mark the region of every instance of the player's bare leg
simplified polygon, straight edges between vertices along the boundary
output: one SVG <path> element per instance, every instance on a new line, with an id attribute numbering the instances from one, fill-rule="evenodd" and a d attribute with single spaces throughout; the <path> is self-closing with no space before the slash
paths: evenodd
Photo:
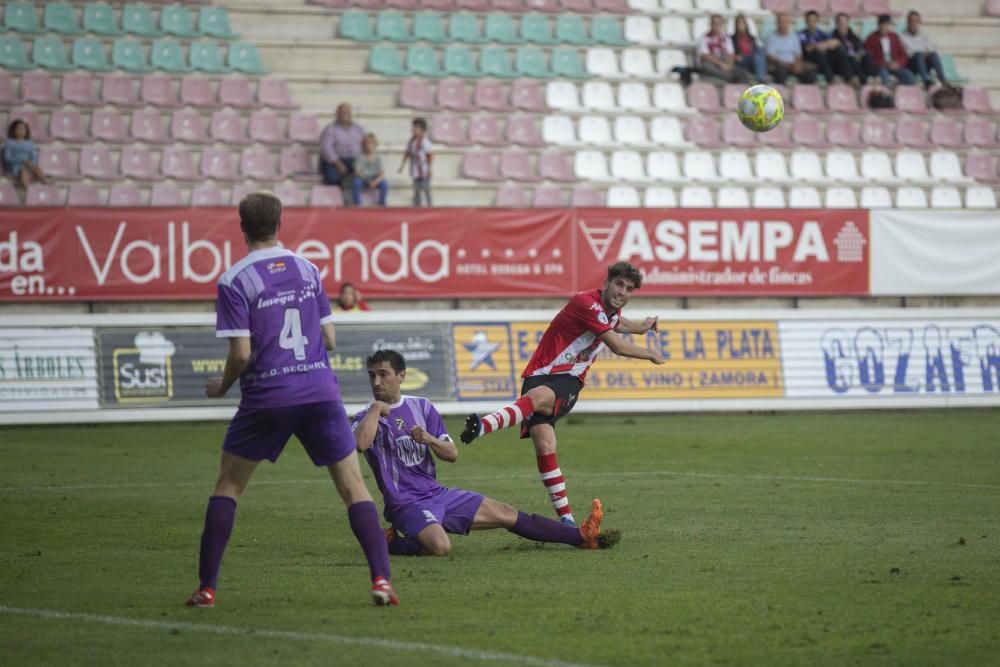
<path id="1" fill-rule="evenodd" d="M 468 416 L 460 440 L 467 445 L 480 436 L 502 429 L 518 425 L 535 413 L 551 417 L 555 404 L 556 394 L 547 386 L 538 386 L 528 391 L 511 405 L 481 417 L 474 413 Z"/>
<path id="2" fill-rule="evenodd" d="M 351 452 L 348 456 L 327 467 L 338 492 L 348 509 L 348 515 L 351 527 L 365 554 L 369 567 L 372 580 L 372 598 L 376 605 L 398 605 L 399 601 L 390 584 L 389 556 L 384 532 L 379 521 L 377 509 L 361 475 L 356 452 Z"/>
<path id="3" fill-rule="evenodd" d="M 416 539 L 422 550 L 422 555 L 437 556 L 441 557 L 450 555 L 451 549 L 451 544 L 447 534 L 443 527 L 438 524 L 431 524 L 419 532 Z"/>
<path id="4" fill-rule="evenodd" d="M 187 606 L 214 607 L 218 575 L 226 545 L 231 534 L 235 516 L 237 501 L 245 489 L 258 462 L 223 451 L 220 466 L 220 470 L 214 490 L 208 504 L 201 541 L 199 561 L 199 588 L 187 601 Z"/>
<path id="5" fill-rule="evenodd" d="M 572 526 L 576 526 L 567 495 L 565 479 L 557 462 L 555 428 L 549 424 L 535 424 L 529 431 L 535 450 L 537 468 L 550 500 L 561 522 Z"/>

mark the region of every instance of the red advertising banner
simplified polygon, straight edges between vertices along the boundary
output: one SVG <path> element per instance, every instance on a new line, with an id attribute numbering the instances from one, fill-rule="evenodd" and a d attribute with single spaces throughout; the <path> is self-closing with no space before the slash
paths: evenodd
<path id="1" fill-rule="evenodd" d="M 867 211 L 586 209 L 286 209 L 280 237 L 284 245 L 313 261 L 321 270 L 329 293 L 347 280 L 356 283 L 367 297 L 391 298 L 563 296 L 601 283 L 606 265 L 623 259 L 638 265 L 645 274 L 642 296 L 717 295 L 735 296 L 868 295 L 869 228 Z M 218 276 L 247 253 L 235 209 L 191 209 L 42 208 L 4 211 L 0 224 L 0 301 L 79 300 L 213 300 Z"/>

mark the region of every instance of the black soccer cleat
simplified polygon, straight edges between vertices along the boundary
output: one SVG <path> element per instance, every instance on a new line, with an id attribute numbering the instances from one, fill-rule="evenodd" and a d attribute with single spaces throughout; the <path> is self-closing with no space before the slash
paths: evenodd
<path id="1" fill-rule="evenodd" d="M 481 429 L 481 419 L 478 414 L 474 413 L 468 416 L 466 420 L 464 429 L 460 436 L 460 440 L 465 444 L 469 444 L 479 437 Z"/>

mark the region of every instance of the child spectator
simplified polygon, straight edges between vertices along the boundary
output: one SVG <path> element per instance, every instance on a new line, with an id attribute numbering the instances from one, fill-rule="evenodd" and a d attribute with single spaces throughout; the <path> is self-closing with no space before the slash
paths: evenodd
<path id="1" fill-rule="evenodd" d="M 26 190 L 32 177 L 42 183 L 50 183 L 49 179 L 37 164 L 37 149 L 31 138 L 30 129 L 25 121 L 18 119 L 10 123 L 7 134 L 7 139 L 3 142 L 2 156 L 3 167 L 19 187 Z"/>
<path id="2" fill-rule="evenodd" d="M 341 311 L 369 311 L 370 307 L 363 299 L 360 292 L 355 288 L 353 284 L 348 282 L 341 285 L 337 304 Z"/>
<path id="3" fill-rule="evenodd" d="M 361 203 L 361 191 L 366 188 L 378 191 L 378 206 L 382 207 L 386 206 L 388 184 L 384 177 L 384 172 L 380 156 L 375 153 L 377 146 L 376 136 L 372 133 L 367 133 L 362 142 L 362 153 L 356 159 L 354 165 L 353 190 L 353 204 L 358 207 Z"/>
<path id="4" fill-rule="evenodd" d="M 415 118 L 412 123 L 412 136 L 407 145 L 399 169 L 401 173 L 408 160 L 410 164 L 410 174 L 413 180 L 413 205 L 417 207 L 421 206 L 421 192 L 428 207 L 432 205 L 430 186 L 432 154 L 433 147 L 430 141 L 426 136 L 427 128 L 427 121 L 423 118 Z"/>

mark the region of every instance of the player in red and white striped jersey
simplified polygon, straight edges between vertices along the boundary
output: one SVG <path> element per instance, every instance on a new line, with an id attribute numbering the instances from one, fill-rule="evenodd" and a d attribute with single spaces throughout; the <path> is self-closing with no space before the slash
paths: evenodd
<path id="1" fill-rule="evenodd" d="M 511 405 L 485 416 L 473 414 L 468 417 L 460 440 L 467 444 L 486 434 L 521 423 L 521 438 L 531 438 L 534 444 L 539 473 L 560 520 L 575 525 L 566 492 L 565 480 L 557 463 L 556 452 L 555 423 L 572 410 L 584 385 L 586 373 L 605 345 L 616 355 L 647 360 L 655 364 L 665 363 L 658 352 L 636 345 L 619 334 L 641 334 L 657 329 L 658 318 L 652 317 L 640 322 L 633 322 L 621 316 L 621 310 L 641 285 L 642 275 L 637 268 L 626 262 L 619 262 L 609 267 L 606 281 L 600 289 L 582 292 L 575 295 L 550 324 L 524 372 L 521 398 Z"/>

